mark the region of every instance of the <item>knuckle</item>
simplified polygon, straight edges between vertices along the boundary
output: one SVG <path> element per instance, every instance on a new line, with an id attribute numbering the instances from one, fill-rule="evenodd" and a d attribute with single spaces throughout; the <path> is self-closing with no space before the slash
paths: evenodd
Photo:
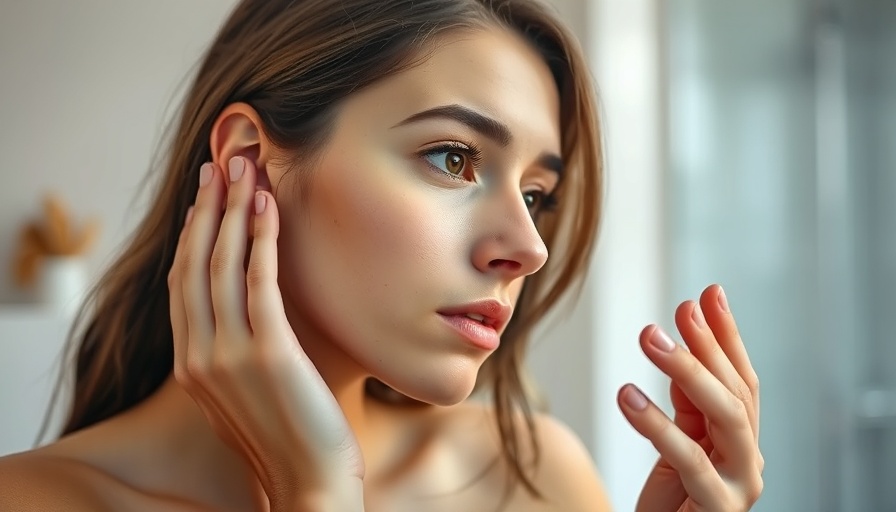
<path id="1" fill-rule="evenodd" d="M 726 330 L 725 328 L 725 334 L 727 337 L 727 339 L 732 341 L 740 339 L 740 335 L 738 326 L 734 323 L 732 321 Z"/>
<path id="2" fill-rule="evenodd" d="M 712 358 L 720 356 L 727 358 L 721 346 L 717 340 L 715 336 L 704 339 L 705 350 L 708 357 Z"/>
<path id="3" fill-rule="evenodd" d="M 188 355 L 187 359 L 184 365 L 185 375 L 186 380 L 191 383 L 195 383 L 201 381 L 207 373 L 207 366 L 203 358 L 198 357 L 195 355 Z"/>
<path id="4" fill-rule="evenodd" d="M 698 378 L 705 369 L 701 362 L 697 358 L 690 354 L 686 354 L 686 356 L 683 363 L 685 376 L 689 379 L 694 379 Z"/>
<path id="5" fill-rule="evenodd" d="M 256 241 L 265 239 L 269 237 L 269 229 L 265 222 L 261 222 L 257 216 L 253 224 L 253 237 Z"/>
<path id="6" fill-rule="evenodd" d="M 209 373 L 212 378 L 218 380 L 225 376 L 230 374 L 233 372 L 234 366 L 232 358 L 225 353 L 218 351 L 211 359 L 209 366 Z"/>
<path id="7" fill-rule="evenodd" d="M 173 373 L 176 381 L 184 387 L 190 387 L 190 378 L 189 374 L 186 369 L 185 365 L 179 362 L 176 362 L 173 367 Z"/>
<path id="8" fill-rule="evenodd" d="M 211 277 L 219 277 L 227 275 L 231 267 L 231 252 L 229 247 L 226 244 L 220 243 L 213 252 L 209 265 L 209 272 Z"/>
<path id="9" fill-rule="evenodd" d="M 663 420 L 657 422 L 654 420 L 655 424 L 652 429 L 653 430 L 652 437 L 657 438 L 665 437 L 667 435 L 670 428 L 673 425 L 672 422 L 665 418 L 661 419 Z"/>
<path id="10" fill-rule="evenodd" d="M 764 489 L 764 482 L 762 476 L 757 474 L 752 480 L 746 487 L 745 492 L 748 503 L 751 505 L 757 501 L 760 497 Z"/>
<path id="11" fill-rule="evenodd" d="M 188 275 L 193 272 L 197 265 L 197 258 L 195 254 L 191 252 L 187 251 L 183 254 L 178 266 L 180 275 Z"/>
<path id="12" fill-rule="evenodd" d="M 759 396 L 760 388 L 760 383 L 757 375 L 753 372 L 746 380 L 746 385 L 752 397 L 756 397 Z"/>
<path id="13" fill-rule="evenodd" d="M 254 350 L 247 353 L 228 344 L 228 346 L 214 351 L 209 363 L 209 373 L 210 377 L 217 382 L 223 382 L 236 376 L 247 372 L 254 366 L 253 355 Z"/>
<path id="14" fill-rule="evenodd" d="M 741 402 L 746 406 L 750 406 L 753 401 L 753 396 L 749 388 L 745 383 L 741 382 L 736 382 L 731 391 L 734 396 Z"/>
<path id="15" fill-rule="evenodd" d="M 267 281 L 270 273 L 270 265 L 262 262 L 255 261 L 249 264 L 246 273 L 246 277 L 247 287 L 258 287 Z"/>
<path id="16" fill-rule="evenodd" d="M 687 459 L 693 470 L 699 473 L 703 473 L 714 469 L 710 460 L 703 448 L 695 442 L 689 444 Z"/>
<path id="17" fill-rule="evenodd" d="M 191 369 L 189 364 L 185 362 L 175 366 L 175 379 L 188 393 L 192 394 L 201 387 L 201 383 L 202 381 L 196 369 Z"/>
<path id="18" fill-rule="evenodd" d="M 747 406 L 744 401 L 733 393 L 727 394 L 728 400 L 728 406 L 724 408 L 723 419 L 726 424 L 733 426 L 748 425 L 748 421 L 749 417 L 747 411 Z"/>
<path id="19" fill-rule="evenodd" d="M 228 210 L 241 209 L 245 203 L 245 199 L 237 187 L 235 187 L 232 185 L 228 192 L 226 200 L 226 209 Z"/>

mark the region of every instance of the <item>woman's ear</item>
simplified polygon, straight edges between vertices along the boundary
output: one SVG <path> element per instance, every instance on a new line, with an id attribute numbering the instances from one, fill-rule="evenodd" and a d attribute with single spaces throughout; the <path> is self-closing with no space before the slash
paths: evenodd
<path id="1" fill-rule="evenodd" d="M 210 146 L 213 162 L 226 172 L 231 158 L 238 156 L 244 157 L 254 163 L 257 170 L 259 185 L 266 189 L 270 190 L 270 181 L 267 172 L 267 164 L 269 160 L 272 146 L 269 140 L 265 137 L 260 118 L 254 108 L 245 103 L 234 103 L 225 107 L 214 123 L 210 136 Z M 229 184 L 229 179 L 224 181 Z"/>

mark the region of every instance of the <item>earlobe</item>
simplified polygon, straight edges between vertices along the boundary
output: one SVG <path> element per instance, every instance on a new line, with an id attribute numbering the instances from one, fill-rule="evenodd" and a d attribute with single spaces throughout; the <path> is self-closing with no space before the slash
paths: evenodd
<path id="1" fill-rule="evenodd" d="M 234 157 L 239 156 L 243 157 L 254 163 L 260 178 L 266 178 L 266 166 L 269 156 L 271 146 L 269 141 L 265 138 L 261 120 L 254 108 L 245 103 L 234 103 L 227 106 L 216 119 L 210 134 L 210 147 L 213 161 L 222 169 L 227 169 L 229 160 Z"/>

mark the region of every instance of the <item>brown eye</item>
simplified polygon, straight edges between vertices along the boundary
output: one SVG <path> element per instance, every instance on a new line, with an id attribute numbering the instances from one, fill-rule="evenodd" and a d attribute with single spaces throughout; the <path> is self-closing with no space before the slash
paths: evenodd
<path id="1" fill-rule="evenodd" d="M 445 160 L 445 169 L 451 174 L 461 176 L 464 170 L 465 158 L 463 154 L 453 153 L 446 153 Z"/>
<path id="2" fill-rule="evenodd" d="M 447 147 L 436 148 L 422 155 L 425 160 L 435 169 L 456 179 L 467 180 L 473 179 L 473 169 L 476 165 L 476 156 L 470 157 L 466 152 L 468 150 L 460 151 Z"/>

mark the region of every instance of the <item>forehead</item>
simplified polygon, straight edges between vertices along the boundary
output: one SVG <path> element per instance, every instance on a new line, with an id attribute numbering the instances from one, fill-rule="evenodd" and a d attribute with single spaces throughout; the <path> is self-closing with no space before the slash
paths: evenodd
<path id="1" fill-rule="evenodd" d="M 442 105 L 460 104 L 493 117 L 506 124 L 521 143 L 533 144 L 560 153 L 560 100 L 552 74 L 541 55 L 519 35 L 506 29 L 495 28 L 490 30 L 476 30 L 454 31 L 436 39 L 424 56 L 425 60 L 406 70 L 377 82 L 348 101 L 376 116 L 384 122 L 396 123 L 416 112 Z"/>

